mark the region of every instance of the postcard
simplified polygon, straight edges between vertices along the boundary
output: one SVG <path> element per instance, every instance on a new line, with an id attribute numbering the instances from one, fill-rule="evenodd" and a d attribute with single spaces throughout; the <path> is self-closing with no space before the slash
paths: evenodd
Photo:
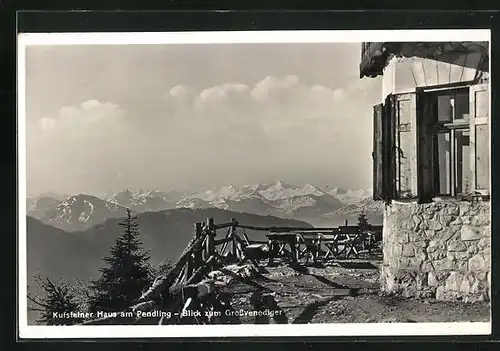
<path id="1" fill-rule="evenodd" d="M 21 338 L 77 338 L 281 336 L 484 335 L 491 334 L 490 77 L 490 30 L 390 30 L 386 31 L 292 31 L 132 33 L 20 33 L 18 38 L 19 280 L 19 333 Z"/>

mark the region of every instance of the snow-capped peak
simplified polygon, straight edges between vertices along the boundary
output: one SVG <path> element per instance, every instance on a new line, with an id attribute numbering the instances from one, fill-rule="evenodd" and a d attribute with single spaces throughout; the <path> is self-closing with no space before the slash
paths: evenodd
<path id="1" fill-rule="evenodd" d="M 358 189 L 356 190 L 347 190 L 340 188 L 335 188 L 327 193 L 335 197 L 341 201 L 347 204 L 354 204 L 368 197 L 372 194 L 371 190 Z"/>
<path id="2" fill-rule="evenodd" d="M 302 195 L 308 195 L 321 196 L 325 195 L 325 192 L 322 191 L 316 187 L 310 184 L 306 184 L 301 190 Z"/>
<path id="3" fill-rule="evenodd" d="M 316 187 L 310 184 L 306 184 L 305 186 L 301 188 L 290 185 L 278 180 L 274 184 L 263 189 L 259 190 L 259 194 L 261 194 L 266 200 L 273 201 L 286 199 L 295 197 L 300 196 L 306 196 L 310 195 L 315 196 L 321 196 L 326 194 L 320 190 Z"/>

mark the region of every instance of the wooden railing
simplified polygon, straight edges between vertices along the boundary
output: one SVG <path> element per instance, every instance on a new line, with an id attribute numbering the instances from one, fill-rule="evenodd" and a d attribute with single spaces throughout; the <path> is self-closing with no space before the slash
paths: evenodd
<path id="1" fill-rule="evenodd" d="M 193 237 L 177 260 L 169 271 L 155 280 L 149 289 L 142 294 L 135 305 L 115 316 L 109 316 L 84 322 L 87 325 L 110 324 L 151 324 L 151 318 L 147 317 L 147 311 L 170 311 L 181 319 L 185 310 L 195 308 L 199 310 L 214 308 L 220 302 L 214 297 L 219 288 L 213 280 L 206 275 L 211 271 L 221 269 L 228 264 L 249 261 L 258 269 L 262 269 L 257 252 L 265 253 L 271 265 L 276 257 L 282 257 L 298 264 L 299 259 L 305 257 L 307 261 L 311 255 L 315 262 L 320 257 L 326 259 L 330 256 L 337 257 L 344 251 L 347 258 L 351 253 L 358 254 L 360 249 L 370 250 L 375 242 L 380 239 L 382 226 L 370 226 L 362 230 L 357 226 L 344 226 L 328 228 L 296 227 L 261 227 L 241 224 L 234 219 L 227 223 L 215 224 L 213 218 L 209 218 L 203 223 L 195 223 Z M 268 240 L 250 240 L 245 230 L 269 232 L 267 236 Z M 217 237 L 217 232 L 225 231 L 224 237 Z M 161 317 L 155 323 L 164 324 L 165 319 Z"/>

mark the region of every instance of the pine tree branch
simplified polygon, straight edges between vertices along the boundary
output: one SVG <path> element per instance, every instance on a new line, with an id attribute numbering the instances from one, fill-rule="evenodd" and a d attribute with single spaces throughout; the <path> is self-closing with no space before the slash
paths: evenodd
<path id="1" fill-rule="evenodd" d="M 60 290 L 60 287 L 58 287 L 47 277 L 46 276 L 46 280 L 50 287 L 62 302 L 63 301 L 66 299 L 63 295 Z"/>
<path id="2" fill-rule="evenodd" d="M 46 310 L 44 309 L 36 308 L 32 307 L 28 307 L 27 310 L 29 311 L 42 312 L 46 312 Z"/>
<path id="3" fill-rule="evenodd" d="M 38 301 L 34 298 L 29 295 L 27 295 L 28 300 L 45 309 L 50 309 L 50 307 L 45 304 L 42 304 L 44 303 Z"/>

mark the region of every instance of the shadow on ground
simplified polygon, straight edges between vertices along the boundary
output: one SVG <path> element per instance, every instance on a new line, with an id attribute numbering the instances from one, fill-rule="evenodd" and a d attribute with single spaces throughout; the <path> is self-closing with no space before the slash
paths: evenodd
<path id="1" fill-rule="evenodd" d="M 378 269 L 378 267 L 374 265 L 370 262 L 346 262 L 338 261 L 337 263 L 341 268 L 350 269 Z"/>

